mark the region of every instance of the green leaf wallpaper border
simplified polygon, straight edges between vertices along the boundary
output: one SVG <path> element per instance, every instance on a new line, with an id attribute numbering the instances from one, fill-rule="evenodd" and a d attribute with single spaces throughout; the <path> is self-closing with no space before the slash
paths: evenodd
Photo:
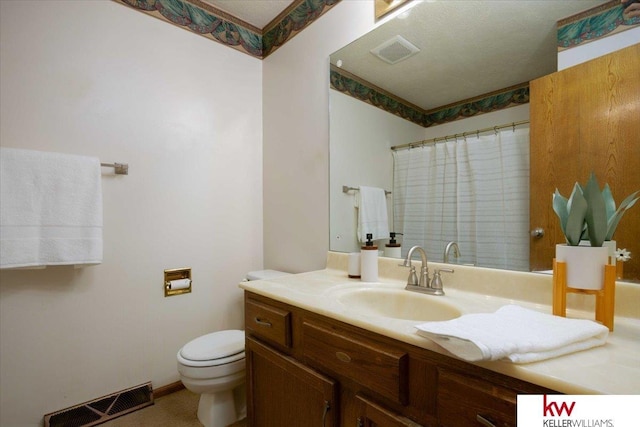
<path id="1" fill-rule="evenodd" d="M 486 94 L 432 110 L 425 110 L 390 94 L 383 90 L 359 78 L 332 65 L 330 72 L 330 87 L 364 102 L 424 127 L 428 127 L 507 108 L 517 105 L 529 103 L 529 82 Z"/>
<path id="2" fill-rule="evenodd" d="M 250 25 L 198 0 L 112 0 L 120 3 L 213 40 L 260 59 L 263 59 L 285 43 L 335 5 L 342 0 L 297 0 L 292 3 L 282 18 L 266 27 L 264 31 Z"/>
<path id="3" fill-rule="evenodd" d="M 557 39 L 558 52 L 581 44 L 599 39 L 618 32 L 623 31 L 640 24 L 640 17 L 636 17 L 627 19 L 623 16 L 623 8 L 619 0 L 612 0 L 595 8 L 590 9 L 582 13 L 567 18 L 558 22 Z"/>

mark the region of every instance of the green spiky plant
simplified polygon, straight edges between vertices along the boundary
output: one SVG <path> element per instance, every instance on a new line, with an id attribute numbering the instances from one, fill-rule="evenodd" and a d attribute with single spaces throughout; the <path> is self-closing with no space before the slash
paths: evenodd
<path id="1" fill-rule="evenodd" d="M 588 181 L 584 187 L 577 183 L 575 185 L 569 199 L 562 196 L 557 189 L 553 195 L 553 208 L 560 220 L 560 225 L 568 245 L 575 246 L 579 245 L 581 240 L 589 240 L 592 246 L 599 247 L 603 245 L 604 241 L 611 240 L 616 229 L 622 217 L 627 210 L 632 207 L 639 198 L 640 190 L 633 193 L 624 199 L 617 209 L 609 185 L 605 184 L 604 190 L 600 191 L 599 185 L 594 173 L 592 172 Z"/>

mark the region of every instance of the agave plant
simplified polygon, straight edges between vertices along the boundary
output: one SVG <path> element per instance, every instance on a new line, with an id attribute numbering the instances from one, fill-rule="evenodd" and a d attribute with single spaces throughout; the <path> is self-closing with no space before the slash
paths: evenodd
<path id="1" fill-rule="evenodd" d="M 581 240 L 589 240 L 591 246 L 601 247 L 605 241 L 611 240 L 616 229 L 622 217 L 627 210 L 632 207 L 639 198 L 640 190 L 633 193 L 624 199 L 617 209 L 609 185 L 606 183 L 602 192 L 593 171 L 586 185 L 582 187 L 579 183 L 575 184 L 569 199 L 562 196 L 557 189 L 553 195 L 553 208 L 560 220 L 560 225 L 568 245 L 575 246 L 579 245 Z"/>

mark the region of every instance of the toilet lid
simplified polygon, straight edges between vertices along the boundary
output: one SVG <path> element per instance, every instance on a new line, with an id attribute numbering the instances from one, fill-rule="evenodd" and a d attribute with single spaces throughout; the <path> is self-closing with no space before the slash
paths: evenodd
<path id="1" fill-rule="evenodd" d="M 228 357 L 243 352 L 245 345 L 245 336 L 244 331 L 238 330 L 227 330 L 211 333 L 192 340 L 181 349 L 180 354 L 185 359 L 196 361 L 202 361 L 219 359 Z"/>

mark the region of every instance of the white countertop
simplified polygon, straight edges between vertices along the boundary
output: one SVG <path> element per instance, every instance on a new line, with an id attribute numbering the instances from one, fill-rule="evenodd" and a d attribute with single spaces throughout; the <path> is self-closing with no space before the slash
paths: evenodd
<path id="1" fill-rule="evenodd" d="M 604 346 L 534 363 L 522 364 L 501 361 L 489 362 L 474 362 L 478 366 L 568 394 L 640 394 L 640 285 L 618 283 L 615 324 Z M 364 283 L 357 279 L 348 279 L 346 272 L 346 254 L 329 252 L 326 269 L 266 280 L 242 282 L 240 288 L 407 343 L 439 353 L 455 357 L 432 341 L 417 334 L 414 326 L 422 321 L 398 319 L 358 313 L 341 303 L 335 296 L 353 287 L 391 288 L 404 289 L 408 269 L 397 267 L 398 261 L 380 257 L 380 282 Z M 455 307 L 463 313 L 492 312 L 504 305 L 513 304 L 551 314 L 551 280 L 550 276 L 458 266 L 453 266 L 457 272 L 452 275 L 443 274 L 445 296 L 430 296 Z M 567 316 L 593 319 L 590 301 L 582 302 L 582 295 L 575 295 L 576 299 L 569 301 Z M 430 270 L 443 264 L 429 263 Z"/>

